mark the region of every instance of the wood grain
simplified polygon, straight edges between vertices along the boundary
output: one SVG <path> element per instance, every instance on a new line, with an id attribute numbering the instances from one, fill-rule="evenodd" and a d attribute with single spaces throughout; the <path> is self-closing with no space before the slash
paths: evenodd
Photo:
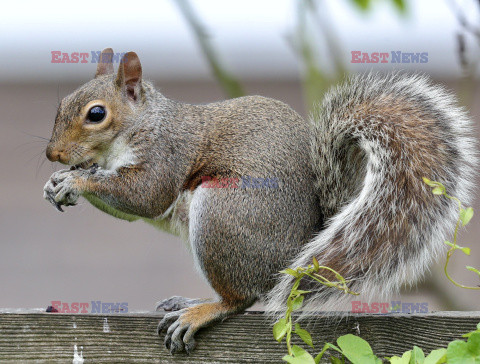
<path id="1" fill-rule="evenodd" d="M 285 351 L 285 343 L 279 344 L 273 339 L 271 322 L 262 312 L 248 312 L 238 315 L 212 327 L 200 331 L 197 336 L 197 348 L 192 355 L 178 354 L 172 357 L 163 346 L 163 338 L 156 336 L 156 327 L 163 313 L 139 312 L 120 314 L 72 314 L 46 313 L 39 310 L 6 310 L 0 310 L 0 363 L 22 361 L 71 363 L 74 357 L 74 345 L 83 355 L 84 363 L 124 362 L 173 363 L 193 362 L 198 363 L 280 363 Z M 431 314 L 349 315 L 333 315 L 326 317 L 311 317 L 304 325 L 311 333 L 316 346 L 312 353 L 317 353 L 326 341 L 335 343 L 336 338 L 347 333 L 358 334 L 370 343 L 375 353 L 380 356 L 390 356 L 411 349 L 415 344 L 428 353 L 433 349 L 446 346 L 449 341 L 460 338 L 463 333 L 474 330 L 480 319 L 480 312 L 440 312 Z"/>

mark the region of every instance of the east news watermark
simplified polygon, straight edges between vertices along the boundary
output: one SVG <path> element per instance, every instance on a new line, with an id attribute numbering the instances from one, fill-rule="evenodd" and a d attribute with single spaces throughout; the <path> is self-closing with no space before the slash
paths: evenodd
<path id="1" fill-rule="evenodd" d="M 128 302 L 104 302 L 99 300 L 87 302 L 68 302 L 57 300 L 59 301 L 51 301 L 51 306 L 48 306 L 46 312 L 63 313 L 99 313 L 103 314 L 112 313 L 128 313 Z"/>
<path id="2" fill-rule="evenodd" d="M 373 302 L 351 301 L 352 308 L 350 312 L 355 313 L 385 314 L 396 314 L 401 313 L 405 314 L 420 313 L 428 313 L 428 302 L 408 302 L 396 301 L 394 300 L 390 302 Z"/>
<path id="3" fill-rule="evenodd" d="M 125 63 L 126 61 L 125 52 L 121 53 L 103 53 L 99 50 L 94 50 L 87 52 L 65 52 L 54 50 L 56 51 L 51 51 L 51 63 L 71 63 L 75 64 L 82 63 Z"/>
<path id="4" fill-rule="evenodd" d="M 381 63 L 404 64 L 428 63 L 428 52 L 404 52 L 400 51 L 380 52 L 365 52 L 354 50 L 356 51 L 351 51 L 351 63 Z"/>

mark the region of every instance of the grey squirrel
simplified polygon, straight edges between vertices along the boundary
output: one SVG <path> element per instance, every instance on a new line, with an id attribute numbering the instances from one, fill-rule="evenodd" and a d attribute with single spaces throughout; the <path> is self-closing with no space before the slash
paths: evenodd
<path id="1" fill-rule="evenodd" d="M 159 302 L 157 309 L 169 310 L 158 326 L 159 335 L 166 328 L 165 344 L 172 353 L 191 350 L 195 347 L 194 335 L 200 328 L 246 309 L 259 299 L 266 300 L 268 310 L 282 310 L 290 289 L 291 278 L 277 274 L 283 268 L 309 265 L 315 256 L 321 264 L 334 269 L 351 281 L 351 289 L 366 295 L 375 292 L 390 294 L 402 284 L 416 281 L 443 250 L 444 235 L 456 224 L 456 206 L 433 195 L 421 178 L 441 181 L 451 193 L 467 203 L 471 200 L 471 191 L 476 162 L 476 151 L 469 118 L 455 103 L 454 97 L 424 76 L 398 74 L 353 76 L 329 91 L 309 120 L 305 120 L 287 105 L 279 101 L 259 96 L 250 96 L 204 105 L 185 104 L 166 98 L 143 78 L 139 57 L 132 51 L 124 56 L 116 74 L 110 62 L 99 63 L 94 78 L 61 101 L 46 154 L 48 159 L 76 167 L 55 172 L 44 187 L 44 197 L 57 207 L 75 205 L 80 195 L 106 213 L 128 221 L 143 220 L 183 238 L 190 245 L 196 266 L 219 296 L 217 300 L 206 301 L 176 297 Z M 342 299 L 341 293 L 321 286 L 313 286 L 305 301 L 307 309 L 319 309 Z M 274 185 L 230 188 L 205 188 L 208 179 L 241 181 L 245 176 L 276 181 Z M 102 55 L 114 52 L 107 48 Z"/>

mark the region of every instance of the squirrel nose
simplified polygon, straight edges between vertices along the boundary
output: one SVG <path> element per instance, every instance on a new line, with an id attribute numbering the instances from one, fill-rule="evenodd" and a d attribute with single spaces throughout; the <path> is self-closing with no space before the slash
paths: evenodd
<path id="1" fill-rule="evenodd" d="M 56 150 L 51 147 L 47 147 L 46 152 L 46 156 L 50 161 L 55 162 L 60 160 L 62 156 L 63 152 L 63 150 Z"/>

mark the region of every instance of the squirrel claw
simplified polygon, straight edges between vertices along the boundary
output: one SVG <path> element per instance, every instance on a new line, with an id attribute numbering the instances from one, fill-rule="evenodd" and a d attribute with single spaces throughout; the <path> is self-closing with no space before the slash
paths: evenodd
<path id="1" fill-rule="evenodd" d="M 178 319 L 180 315 L 180 311 L 170 313 L 166 314 L 160 322 L 157 327 L 157 334 L 160 335 L 162 331 L 163 331 L 169 327 L 172 323 Z"/>
<path id="2" fill-rule="evenodd" d="M 54 198 L 54 194 L 53 193 L 49 191 L 45 191 L 45 199 L 46 199 L 60 212 L 64 212 L 64 210 L 62 208 L 60 203 L 56 202 Z"/>
<path id="3" fill-rule="evenodd" d="M 195 347 L 195 341 L 192 335 L 197 331 L 194 327 L 188 320 L 182 320 L 182 316 L 187 312 L 187 308 L 182 310 L 173 312 L 166 314 L 157 327 L 157 333 L 160 335 L 168 326 L 164 341 L 165 347 L 169 350 L 172 355 L 179 352 L 184 351 L 189 355 Z"/>
<path id="4" fill-rule="evenodd" d="M 55 208 L 60 212 L 64 212 L 64 211 L 59 203 L 54 203 Z"/>

